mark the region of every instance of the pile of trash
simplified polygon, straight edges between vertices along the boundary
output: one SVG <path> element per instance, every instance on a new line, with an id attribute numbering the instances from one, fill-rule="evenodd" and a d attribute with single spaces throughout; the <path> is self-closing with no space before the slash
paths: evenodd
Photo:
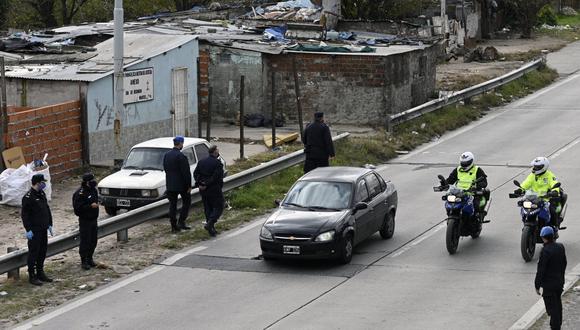
<path id="1" fill-rule="evenodd" d="M 492 46 L 484 47 L 478 47 L 474 49 L 465 51 L 464 60 L 465 63 L 476 62 L 492 62 L 497 60 L 500 58 L 500 54 L 496 48 Z"/>
<path id="2" fill-rule="evenodd" d="M 322 12 L 322 7 L 315 5 L 309 0 L 294 0 L 292 1 L 278 2 L 277 4 L 265 7 L 260 6 L 256 8 L 253 8 L 252 12 L 245 14 L 247 18 L 255 19 L 278 20 L 305 21 L 315 21 L 320 19 Z"/>
<path id="3" fill-rule="evenodd" d="M 574 8 L 567 6 L 562 9 L 561 14 L 565 16 L 577 16 L 578 14 L 578 13 Z"/>
<path id="4" fill-rule="evenodd" d="M 546 24 L 542 24 L 540 27 L 540 29 L 549 30 L 556 30 L 560 31 L 567 30 L 572 30 L 573 28 L 569 25 L 558 25 L 554 26 Z"/>
<path id="5" fill-rule="evenodd" d="M 46 161 L 46 154 L 43 160 L 36 160 L 28 164 L 21 165 L 19 168 L 8 168 L 0 174 L 0 193 L 1 197 L 0 204 L 20 207 L 22 204 L 22 198 L 30 189 L 32 176 L 36 174 L 43 174 L 46 180 L 46 187 L 44 190 L 48 201 L 50 201 L 52 189 L 51 188 L 50 171 L 49 166 Z"/>

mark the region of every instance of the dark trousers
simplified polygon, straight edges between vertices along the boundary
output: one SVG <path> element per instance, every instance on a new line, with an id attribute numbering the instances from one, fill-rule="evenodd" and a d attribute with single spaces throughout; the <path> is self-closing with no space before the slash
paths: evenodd
<path id="1" fill-rule="evenodd" d="M 550 317 L 550 326 L 552 330 L 557 330 L 561 329 L 562 319 L 562 308 L 561 293 L 562 292 L 548 295 L 544 295 L 543 298 L 545 305 L 547 313 Z"/>
<path id="2" fill-rule="evenodd" d="M 33 231 L 33 238 L 30 240 L 28 240 L 28 250 L 29 250 L 27 262 L 29 274 L 35 275 L 43 271 L 44 263 L 46 257 L 47 249 L 47 240 L 48 242 L 47 230 L 42 230 L 40 231 Z"/>
<path id="3" fill-rule="evenodd" d="M 324 159 L 317 159 L 309 158 L 307 157 L 304 164 L 304 173 L 307 173 L 319 167 L 328 167 L 329 165 L 329 160 L 328 158 Z"/>
<path id="4" fill-rule="evenodd" d="M 97 236 L 98 227 L 96 219 L 95 220 L 79 219 L 80 242 L 79 251 L 80 256 L 82 261 L 89 261 L 93 259 L 93 255 L 96 248 L 98 239 Z"/>
<path id="5" fill-rule="evenodd" d="M 207 224 L 213 226 L 219 219 L 223 212 L 225 200 L 222 194 L 216 195 L 202 195 L 202 199 L 204 207 L 204 211 L 206 219 Z"/>
<path id="6" fill-rule="evenodd" d="M 169 216 L 171 225 L 175 226 L 179 223 L 180 225 L 184 225 L 189 213 L 189 209 L 191 204 L 191 194 L 186 191 L 178 192 L 167 191 L 167 197 L 170 203 L 169 212 Z M 179 221 L 177 221 L 176 215 L 177 211 L 177 207 L 178 195 L 181 195 L 182 201 L 182 207 L 180 212 Z"/>

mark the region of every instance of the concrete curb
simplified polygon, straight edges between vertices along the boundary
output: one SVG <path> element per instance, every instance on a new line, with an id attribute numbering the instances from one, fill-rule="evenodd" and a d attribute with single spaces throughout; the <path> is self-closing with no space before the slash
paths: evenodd
<path id="1" fill-rule="evenodd" d="M 524 315 L 509 328 L 509 330 L 527 330 L 531 328 L 545 313 L 545 308 L 544 304 L 543 299 L 540 298 Z M 565 280 L 563 295 L 567 293 L 578 280 L 580 280 L 580 264 L 577 264 L 566 276 L 566 282 Z"/>

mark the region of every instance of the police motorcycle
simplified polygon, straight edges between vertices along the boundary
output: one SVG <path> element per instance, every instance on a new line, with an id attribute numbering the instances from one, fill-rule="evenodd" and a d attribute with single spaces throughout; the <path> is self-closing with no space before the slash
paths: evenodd
<path id="1" fill-rule="evenodd" d="M 566 203 L 567 195 L 563 193 L 559 197 L 557 193 L 548 192 L 546 195 L 540 195 L 533 191 L 529 190 L 521 193 L 510 193 L 509 198 L 520 198 L 517 204 L 520 208 L 520 212 L 523 224 L 521 236 L 520 247 L 522 257 L 527 262 L 531 261 L 534 257 L 536 245 L 543 243 L 539 233 L 544 226 L 550 225 L 555 230 L 555 238 L 558 239 L 558 229 L 563 230 L 567 228 L 558 226 L 563 221 L 567 207 Z M 560 205 L 556 211 L 559 217 L 558 221 L 552 221 L 549 207 L 551 203 L 544 200 L 545 197 L 550 197 L 550 202 L 560 202 Z M 517 187 L 521 188 L 520 183 L 516 180 L 512 181 Z M 552 189 L 559 188 L 561 184 L 557 182 Z"/>
<path id="2" fill-rule="evenodd" d="M 438 175 L 440 182 L 440 186 L 433 188 L 434 192 L 439 192 L 448 191 L 441 199 L 445 202 L 445 207 L 447 214 L 446 247 L 449 254 L 455 254 L 458 247 L 460 236 L 470 236 L 474 239 L 479 237 L 481 233 L 483 224 L 491 222 L 485 219 L 492 201 L 488 204 L 486 199 L 489 195 L 489 190 L 475 188 L 479 180 L 476 180 L 472 187 L 468 190 L 463 190 L 454 185 L 448 185 L 442 175 Z M 481 204 L 480 208 L 484 207 L 487 203 L 487 208 L 482 212 L 477 212 L 473 204 L 474 196 L 480 197 Z"/>

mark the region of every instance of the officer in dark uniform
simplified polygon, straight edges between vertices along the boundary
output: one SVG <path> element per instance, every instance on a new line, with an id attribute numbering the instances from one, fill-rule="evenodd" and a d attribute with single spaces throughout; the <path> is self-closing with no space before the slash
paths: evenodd
<path id="1" fill-rule="evenodd" d="M 46 186 L 46 180 L 43 174 L 35 174 L 31 180 L 32 187 L 25 195 L 22 200 L 22 208 L 21 215 L 23 223 L 28 241 L 28 258 L 27 262 L 28 266 L 29 280 L 31 284 L 39 286 L 43 284 L 42 282 L 53 282 L 44 272 L 44 262 L 46 257 L 48 236 L 47 231 L 53 236 L 53 223 L 51 213 L 44 190 Z"/>
<path id="2" fill-rule="evenodd" d="M 99 214 L 97 183 L 92 173 L 87 173 L 82 176 L 81 186 L 73 195 L 73 206 L 75 214 L 79 217 L 79 221 L 80 241 L 79 252 L 81 259 L 81 267 L 86 270 L 96 266 L 93 257 L 94 252 L 97 245 L 97 234 L 98 228 L 97 221 Z"/>
<path id="3" fill-rule="evenodd" d="M 324 116 L 322 112 L 316 112 L 314 116 L 314 121 L 307 126 L 305 130 L 302 138 L 305 149 L 306 160 L 304 166 L 304 172 L 306 173 L 318 167 L 325 167 L 329 166 L 329 160 L 335 157 L 335 151 L 329 127 L 324 122 Z"/>
<path id="4" fill-rule="evenodd" d="M 544 243 L 538 263 L 537 272 L 535 279 L 535 284 L 536 292 L 543 297 L 547 313 L 550 317 L 550 326 L 552 330 L 561 329 L 562 319 L 562 303 L 561 299 L 565 278 L 565 272 L 567 264 L 565 249 L 563 245 L 554 241 L 554 230 L 550 225 L 542 228 L 540 235 Z M 539 291 L 542 287 L 542 292 Z"/>
<path id="5" fill-rule="evenodd" d="M 177 136 L 173 139 L 174 145 L 173 149 L 165 154 L 163 164 L 166 177 L 166 192 L 170 205 L 169 214 L 172 232 L 178 232 L 183 229 L 184 230 L 192 229 L 185 222 L 188 216 L 189 210 L 191 203 L 191 197 L 192 183 L 189 163 L 187 157 L 181 152 L 184 142 L 184 137 Z M 176 218 L 178 195 L 180 195 L 182 200 L 182 206 L 178 222 Z"/>
<path id="6" fill-rule="evenodd" d="M 223 165 L 219 158 L 219 149 L 215 146 L 211 146 L 209 150 L 209 156 L 198 163 L 194 173 L 194 178 L 196 182 L 196 187 L 199 187 L 200 193 L 202 198 L 206 220 L 205 228 L 211 236 L 216 236 L 218 233 L 215 228 L 215 224 L 223 212 L 225 200 L 222 192 L 224 173 Z"/>

